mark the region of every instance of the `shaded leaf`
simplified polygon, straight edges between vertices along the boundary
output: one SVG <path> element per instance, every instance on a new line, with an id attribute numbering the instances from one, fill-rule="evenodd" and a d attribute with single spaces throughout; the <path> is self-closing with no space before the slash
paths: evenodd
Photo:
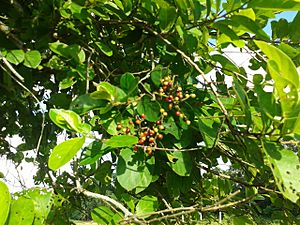
<path id="1" fill-rule="evenodd" d="M 160 8 L 158 19 L 159 19 L 159 25 L 162 32 L 168 32 L 173 26 L 175 22 L 177 17 L 176 8 L 171 6 L 164 6 Z"/>
<path id="2" fill-rule="evenodd" d="M 192 168 L 192 160 L 190 155 L 189 152 L 186 152 L 176 151 L 170 154 L 173 156 L 176 160 L 177 158 L 176 162 L 172 163 L 168 163 L 174 172 L 180 176 L 189 176 Z"/>
<path id="3" fill-rule="evenodd" d="M 151 97 L 146 95 L 147 96 L 144 96 L 138 104 L 137 107 L 137 111 L 141 116 L 141 114 L 145 114 L 146 118 L 145 119 L 149 121 L 154 122 L 160 119 L 160 104 L 156 101 L 152 101 Z"/>
<path id="4" fill-rule="evenodd" d="M 132 149 L 122 149 L 117 164 L 117 179 L 121 186 L 127 190 L 130 191 L 138 187 L 140 191 L 148 187 L 152 180 L 153 166 L 155 162 L 154 156 L 145 161 L 144 154 L 140 154 L 134 153 Z"/>

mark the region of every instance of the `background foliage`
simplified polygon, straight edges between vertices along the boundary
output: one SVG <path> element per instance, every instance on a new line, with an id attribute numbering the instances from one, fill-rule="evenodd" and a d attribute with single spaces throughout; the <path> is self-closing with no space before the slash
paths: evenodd
<path id="1" fill-rule="evenodd" d="M 0 56 L 1 60 L 0 81 L 0 154 L 18 165 L 24 160 L 38 165 L 39 170 L 34 176 L 36 184 L 44 184 L 52 190 L 30 189 L 11 196 L 5 184 L 0 182 L 0 205 L 5 207 L 0 214 L 0 224 L 69 224 L 71 218 L 91 219 L 100 224 L 196 224 L 200 219 L 200 213 L 226 212 L 233 224 L 256 224 L 254 218 L 257 214 L 272 218 L 282 224 L 299 224 L 300 168 L 298 148 L 300 136 L 300 95 L 299 65 L 300 13 L 290 22 L 282 18 L 271 22 L 272 34 L 267 34 L 263 29 L 280 11 L 299 11 L 300 1 L 292 0 L 279 1 L 245 0 L 144 0 L 88 0 L 45 0 L 23 1 L 1 1 L 0 18 Z M 253 75 L 247 74 L 248 69 L 235 64 L 223 53 L 229 45 L 251 53 L 250 69 L 258 72 Z M 13 150 L 6 138 L 18 134 L 25 142 Z M 222 171 L 217 168 L 219 158 L 232 164 L 230 171 Z M 71 161 L 72 173 L 60 172 L 59 168 Z M 57 145 L 57 140 L 63 130 L 67 140 Z M 27 151 L 35 151 L 35 157 L 27 157 Z M 206 74 L 215 70 L 216 80 Z M 225 85 L 225 79 L 233 79 L 232 85 Z"/>

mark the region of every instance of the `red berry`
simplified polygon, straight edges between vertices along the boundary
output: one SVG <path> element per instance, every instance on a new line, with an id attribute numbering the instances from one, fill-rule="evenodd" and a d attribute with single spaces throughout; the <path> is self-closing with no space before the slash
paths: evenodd
<path id="1" fill-rule="evenodd" d="M 144 119 L 146 118 L 145 114 L 141 114 L 140 116 L 143 120 Z"/>
<path id="2" fill-rule="evenodd" d="M 156 122 L 157 125 L 161 125 L 161 121 L 159 120 L 157 121 Z"/>
<path id="3" fill-rule="evenodd" d="M 126 130 L 126 134 L 129 134 L 130 133 L 130 129 L 128 127 Z"/>
<path id="4" fill-rule="evenodd" d="M 135 123 L 133 121 L 129 121 L 129 124 L 132 125 Z"/>
<path id="5" fill-rule="evenodd" d="M 158 139 L 162 140 L 163 139 L 163 135 L 162 134 L 158 134 L 157 137 Z"/>
<path id="6" fill-rule="evenodd" d="M 150 144 L 151 143 L 155 142 L 155 138 L 151 137 L 149 139 Z"/>
<path id="7" fill-rule="evenodd" d="M 139 147 L 138 146 L 134 146 L 133 151 L 136 152 L 138 151 Z"/>
<path id="8" fill-rule="evenodd" d="M 181 113 L 178 111 L 176 111 L 175 115 L 178 116 L 180 116 Z"/>
<path id="9" fill-rule="evenodd" d="M 143 145 L 144 144 L 144 140 L 142 139 L 140 139 L 139 142 L 140 145 Z"/>
<path id="10" fill-rule="evenodd" d="M 171 103 L 172 101 L 173 100 L 169 97 L 166 97 L 165 100 L 166 102 Z"/>
<path id="11" fill-rule="evenodd" d="M 155 134 L 155 131 L 154 130 L 150 130 L 149 132 L 149 136 L 150 134 L 151 136 Z"/>
<path id="12" fill-rule="evenodd" d="M 171 82 L 169 82 L 168 85 L 170 87 L 172 87 L 173 83 Z"/>
<path id="13" fill-rule="evenodd" d="M 141 125 L 141 120 L 138 119 L 134 122 L 139 125 L 140 123 Z"/>
<path id="14" fill-rule="evenodd" d="M 122 125 L 120 124 L 118 124 L 116 129 L 119 130 L 121 130 L 122 129 Z"/>

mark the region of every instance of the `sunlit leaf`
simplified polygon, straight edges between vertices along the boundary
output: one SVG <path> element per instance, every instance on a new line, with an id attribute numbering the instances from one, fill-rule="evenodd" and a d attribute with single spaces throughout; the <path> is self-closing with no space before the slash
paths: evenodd
<path id="1" fill-rule="evenodd" d="M 113 136 L 113 137 L 109 139 L 104 142 L 106 146 L 113 148 L 130 147 L 138 143 L 138 138 L 136 136 L 124 135 L 121 135 L 117 136 Z"/>
<path id="2" fill-rule="evenodd" d="M 63 142 L 56 146 L 55 147 L 52 152 L 49 159 L 48 164 L 49 168 L 53 170 L 56 170 L 70 161 L 77 153 L 81 148 L 83 145 L 85 141 L 85 137 L 77 137 L 79 138 L 74 138 Z"/>
<path id="3" fill-rule="evenodd" d="M 1 207 L 0 214 L 0 225 L 4 225 L 8 217 L 10 209 L 11 200 L 11 196 L 8 188 L 5 183 L 3 183 L 0 179 L 0 203 Z"/>

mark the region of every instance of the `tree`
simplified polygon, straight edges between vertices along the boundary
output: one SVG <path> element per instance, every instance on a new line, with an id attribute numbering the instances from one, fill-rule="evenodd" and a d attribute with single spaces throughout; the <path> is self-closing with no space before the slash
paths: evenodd
<path id="1" fill-rule="evenodd" d="M 85 212 L 89 202 L 94 208 L 90 215 L 94 221 L 103 224 L 167 224 L 184 223 L 195 224 L 201 213 L 224 211 L 232 217 L 234 224 L 251 223 L 251 213 L 262 213 L 258 203 L 263 200 L 273 207 L 272 217 L 286 224 L 299 223 L 300 164 L 298 151 L 300 130 L 300 106 L 299 61 L 300 13 L 290 22 L 282 18 L 271 23 L 272 35 L 265 32 L 264 28 L 275 15 L 283 11 L 299 11 L 300 3 L 295 0 L 249 0 L 206 1 L 168 0 L 155 1 L 125 0 L 67 0 L 34 0 L 29 3 L 25 1 L 6 1 L 0 10 L 1 86 L 0 153 L 17 164 L 24 160 L 31 161 L 39 166 L 39 171 L 34 177 L 36 183 L 51 187 L 51 191 L 34 189 L 15 194 L 18 198 L 12 198 L 5 184 L 0 182 L 0 202 L 4 209 L 0 216 L 0 224 L 14 224 L 22 219 L 24 224 L 67 224 L 74 211 Z M 251 53 L 250 66 L 258 74 L 250 75 L 247 69 L 237 65 L 224 54 L 228 45 Z M 25 141 L 12 152 L 6 138 L 18 134 Z M 216 169 L 220 157 L 225 161 L 231 161 L 232 173 Z M 71 161 L 73 173 L 58 173 L 60 167 Z M 65 141 L 57 145 L 57 138 L 65 130 Z M 30 150 L 35 151 L 35 157 L 28 158 L 25 153 Z M 206 74 L 215 70 L 216 79 L 212 79 Z M 226 76 L 232 78 L 232 85 L 225 85 Z M 272 87 L 273 91 L 266 91 L 266 87 Z"/>

